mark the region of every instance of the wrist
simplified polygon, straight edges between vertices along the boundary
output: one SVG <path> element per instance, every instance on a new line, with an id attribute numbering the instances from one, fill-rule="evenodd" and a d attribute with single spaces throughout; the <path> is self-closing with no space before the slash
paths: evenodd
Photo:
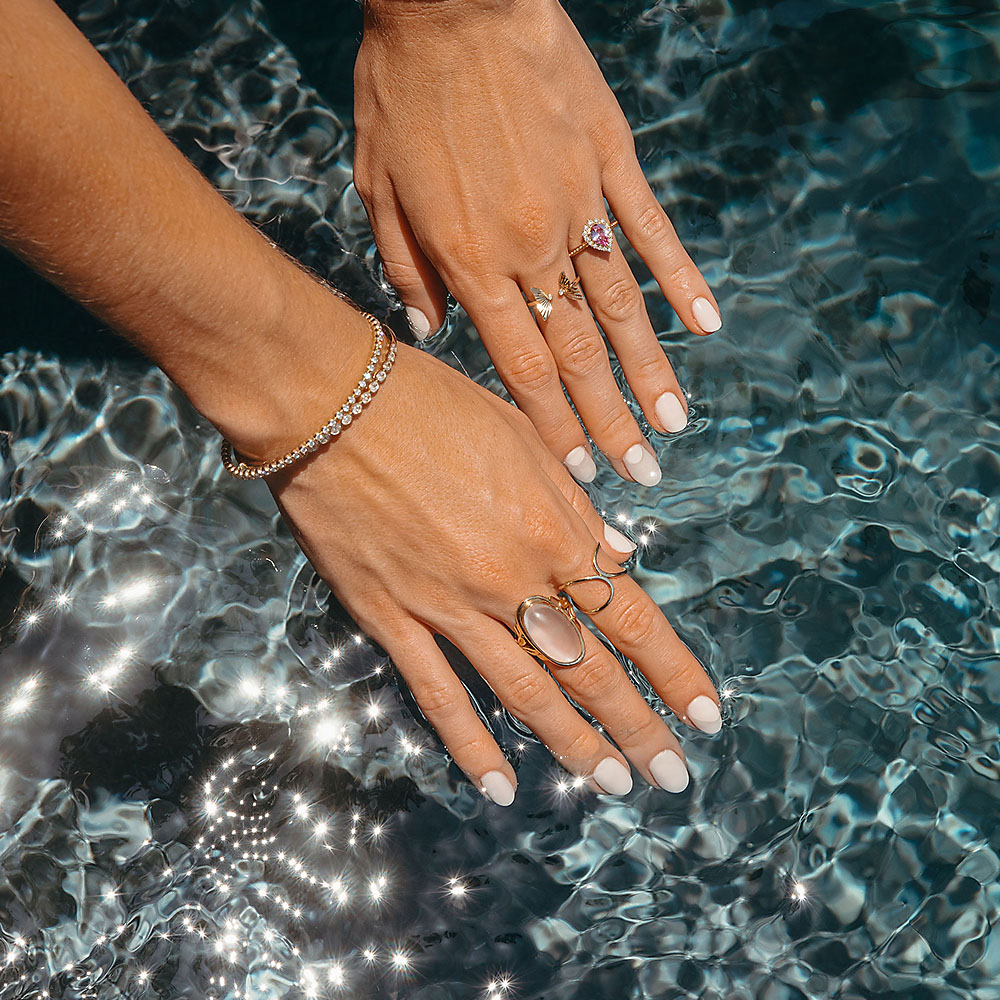
<path id="1" fill-rule="evenodd" d="M 469 22 L 500 21 L 507 19 L 521 11 L 539 7 L 552 0 L 362 0 L 365 17 L 365 30 L 388 31 L 397 26 L 406 26 L 407 32 L 418 31 L 423 27 L 428 28 L 439 27 L 453 33 Z"/>
<path id="2" fill-rule="evenodd" d="M 294 448 L 318 430 L 348 396 L 368 362 L 372 344 L 371 327 L 360 312 L 289 261 L 282 259 L 273 293 L 266 298 L 274 305 L 256 320 L 240 344 L 239 351 L 217 359 L 217 365 L 202 374 L 197 385 L 181 385 L 198 410 L 211 420 L 242 458 L 255 462 L 272 459 Z"/>

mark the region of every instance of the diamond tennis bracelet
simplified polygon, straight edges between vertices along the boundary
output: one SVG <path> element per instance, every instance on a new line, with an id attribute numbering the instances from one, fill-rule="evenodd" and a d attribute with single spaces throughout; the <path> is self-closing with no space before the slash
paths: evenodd
<path id="1" fill-rule="evenodd" d="M 305 457 L 333 439 L 358 416 L 379 390 L 394 362 L 396 353 L 396 342 L 391 330 L 386 330 L 374 315 L 363 313 L 373 332 L 373 349 L 367 368 L 348 399 L 321 429 L 300 445 L 275 460 L 252 464 L 237 458 L 230 442 L 224 439 L 221 448 L 222 463 L 227 472 L 240 480 L 248 480 L 262 478 L 280 470 Z"/>

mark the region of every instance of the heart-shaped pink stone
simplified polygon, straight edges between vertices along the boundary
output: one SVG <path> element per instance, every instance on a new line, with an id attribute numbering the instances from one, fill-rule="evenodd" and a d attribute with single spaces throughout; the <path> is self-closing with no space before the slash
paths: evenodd
<path id="1" fill-rule="evenodd" d="M 522 624 L 533 645 L 556 664 L 571 665 L 580 660 L 584 652 L 584 641 L 578 626 L 553 606 L 540 601 L 530 604 L 522 613 Z"/>

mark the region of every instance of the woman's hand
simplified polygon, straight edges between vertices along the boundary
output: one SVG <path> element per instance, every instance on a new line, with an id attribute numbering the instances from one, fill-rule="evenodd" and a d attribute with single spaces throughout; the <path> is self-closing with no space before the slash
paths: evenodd
<path id="1" fill-rule="evenodd" d="M 552 451 L 581 482 L 596 475 L 587 440 L 561 390 L 564 385 L 592 437 L 620 475 L 651 486 L 661 478 L 657 461 L 618 390 L 598 324 L 608 337 L 648 421 L 659 431 L 679 431 L 687 422 L 686 400 L 653 332 L 638 285 L 619 247 L 607 254 L 588 248 L 571 260 L 569 250 L 580 244 L 585 222 L 605 215 L 605 200 L 687 329 L 707 335 L 722 325 L 715 300 L 654 197 L 637 162 L 630 128 L 589 50 L 556 0 L 367 0 L 365 34 L 355 69 L 356 188 L 365 203 L 387 274 L 401 295 L 417 337 L 425 336 L 443 321 L 446 286 L 467 310 L 510 393 Z M 544 321 L 526 307 L 533 286 L 552 296 L 551 317 Z M 558 295 L 560 273 L 580 278 L 585 301 Z"/>
<path id="2" fill-rule="evenodd" d="M 360 626 L 389 652 L 422 710 L 465 773 L 490 799 L 506 806 L 514 797 L 516 774 L 477 715 L 463 687 L 433 639 L 439 633 L 463 651 L 511 713 L 531 728 L 569 772 L 593 779 L 603 791 L 622 795 L 632 787 L 627 757 L 648 781 L 677 792 L 689 779 L 678 740 L 637 691 L 612 653 L 585 628 L 586 657 L 577 666 L 546 669 L 519 647 L 510 631 L 520 602 L 533 595 L 554 596 L 559 583 L 594 573 L 590 564 L 599 541 L 605 568 L 616 567 L 633 546 L 618 531 L 608 530 L 577 485 L 548 454 L 523 414 L 433 358 L 400 344 L 395 367 L 365 413 L 326 450 L 270 479 L 272 491 L 304 551 Z M 591 619 L 616 648 L 635 662 L 676 715 L 713 733 L 720 726 L 715 688 L 645 591 L 627 577 L 620 577 L 611 604 Z M 563 691 L 600 721 L 621 752 L 593 728 L 567 701 Z"/>

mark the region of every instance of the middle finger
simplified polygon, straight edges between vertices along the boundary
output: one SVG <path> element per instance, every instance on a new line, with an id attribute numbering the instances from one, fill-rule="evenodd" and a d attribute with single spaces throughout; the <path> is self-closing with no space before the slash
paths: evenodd
<path id="1" fill-rule="evenodd" d="M 591 437 L 622 477 L 650 487 L 660 481 L 661 474 L 652 449 L 645 440 L 619 389 L 612 372 L 605 342 L 579 290 L 579 300 L 570 294 L 559 295 L 559 289 L 580 288 L 568 253 L 561 263 L 557 278 L 554 270 L 544 290 L 551 298 L 543 313 L 535 302 L 536 319 L 558 368 L 560 377 Z M 526 292 L 537 301 L 536 285 L 526 287 Z"/>

